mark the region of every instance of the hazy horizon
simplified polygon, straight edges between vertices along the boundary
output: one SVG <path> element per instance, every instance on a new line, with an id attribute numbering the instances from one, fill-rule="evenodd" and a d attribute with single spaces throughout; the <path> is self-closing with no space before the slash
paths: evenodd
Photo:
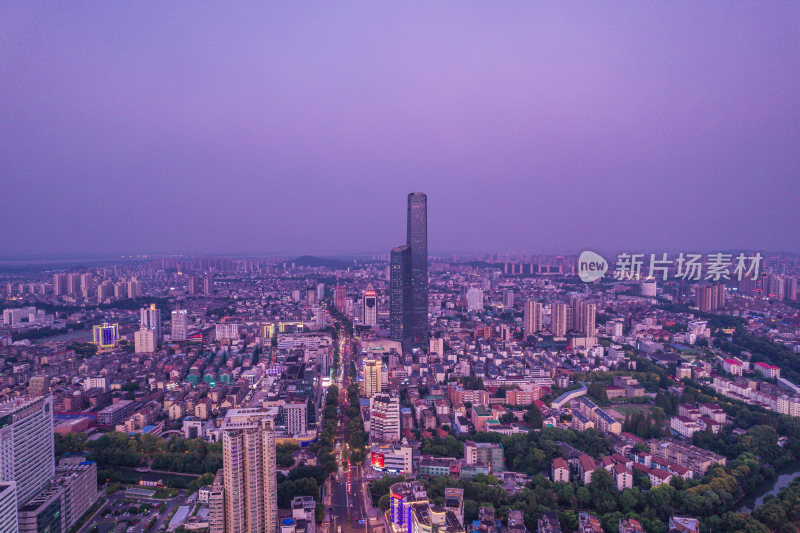
<path id="1" fill-rule="evenodd" d="M 0 172 L 4 184 L 0 198 L 0 259 L 53 258 L 155 254 L 328 256 L 385 253 L 405 240 L 406 195 L 414 190 L 427 193 L 430 255 L 490 253 L 550 254 L 591 250 L 716 251 L 736 249 L 797 253 L 800 222 L 800 104 L 800 3 L 743 4 L 714 1 L 600 5 L 451 3 L 373 4 L 237 4 L 226 6 L 187 4 L 5 4 L 1 6 L 0 113 Z"/>

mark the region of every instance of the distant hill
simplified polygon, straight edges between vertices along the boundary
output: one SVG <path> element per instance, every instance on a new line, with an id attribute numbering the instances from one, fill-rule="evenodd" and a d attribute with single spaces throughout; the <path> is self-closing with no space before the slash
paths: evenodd
<path id="1" fill-rule="evenodd" d="M 310 267 L 323 267 L 335 269 L 339 269 L 346 268 L 353 265 L 353 263 L 336 259 L 323 258 L 306 255 L 297 258 L 291 261 L 287 261 L 283 263 L 283 266 L 290 266 L 293 262 L 295 266 Z"/>

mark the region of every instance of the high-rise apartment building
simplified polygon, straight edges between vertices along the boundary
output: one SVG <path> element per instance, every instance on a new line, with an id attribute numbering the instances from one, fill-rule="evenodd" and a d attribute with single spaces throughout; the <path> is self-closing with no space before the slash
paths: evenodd
<path id="1" fill-rule="evenodd" d="M 176 341 L 184 341 L 188 339 L 188 315 L 187 310 L 183 309 L 178 310 L 173 310 L 171 315 L 171 340 Z"/>
<path id="2" fill-rule="evenodd" d="M 392 340 L 403 343 L 405 349 L 410 339 L 411 299 L 411 252 L 409 246 L 399 246 L 392 249 L 390 256 L 390 336 Z"/>
<path id="3" fill-rule="evenodd" d="M 128 281 L 128 289 L 127 293 L 129 298 L 134 299 L 141 297 L 143 295 L 142 282 L 134 278 Z"/>
<path id="4" fill-rule="evenodd" d="M 197 275 L 190 275 L 188 281 L 188 291 L 189 295 L 195 296 L 200 294 L 200 281 Z"/>
<path id="5" fill-rule="evenodd" d="M 469 287 L 466 293 L 467 309 L 470 312 L 478 312 L 483 310 L 484 304 L 484 298 L 483 289 L 476 287 Z"/>
<path id="6" fill-rule="evenodd" d="M 84 298 L 88 298 L 94 283 L 93 275 L 87 272 L 81 275 L 81 294 Z M 128 292 L 128 296 L 131 297 L 130 294 L 130 289 Z"/>
<path id="7" fill-rule="evenodd" d="M 121 281 L 114 284 L 114 297 L 120 299 L 127 298 L 127 283 Z"/>
<path id="8" fill-rule="evenodd" d="M 287 433 L 291 436 L 304 434 L 307 430 L 307 398 L 301 396 L 291 397 L 286 399 L 282 407 L 282 412 L 286 426 Z"/>
<path id="9" fill-rule="evenodd" d="M 363 315 L 364 325 L 369 326 L 377 326 L 377 293 L 371 284 L 369 284 L 364 292 L 363 299 Z"/>
<path id="10" fill-rule="evenodd" d="M 266 410 L 258 408 L 229 409 L 220 428 L 222 436 L 224 483 L 224 516 L 226 533 L 278 533 L 276 462 L 274 424 L 273 416 Z"/>
<path id="11" fill-rule="evenodd" d="M 596 336 L 596 304 L 590 303 L 586 305 L 584 318 L 581 327 L 581 331 L 587 336 Z"/>
<path id="12" fill-rule="evenodd" d="M 54 274 L 53 283 L 53 294 L 57 296 L 66 295 L 67 293 L 67 273 L 58 273 Z"/>
<path id="13" fill-rule="evenodd" d="M 225 533 L 225 511 L 224 488 L 224 470 L 222 469 L 217 471 L 213 484 L 209 493 L 209 533 Z"/>
<path id="14" fill-rule="evenodd" d="M 514 309 L 514 294 L 513 290 L 505 290 L 503 293 L 503 307 L 506 309 Z"/>
<path id="15" fill-rule="evenodd" d="M 336 309 L 343 313 L 345 312 L 346 288 L 344 285 L 337 285 L 334 290 L 334 304 Z"/>
<path id="16" fill-rule="evenodd" d="M 410 336 L 411 346 L 415 348 L 427 348 L 429 336 L 428 327 L 428 250 L 427 227 L 427 196 L 423 193 L 417 193 L 408 194 L 407 234 L 407 244 L 410 248 L 411 276 L 411 297 Z"/>
<path id="17" fill-rule="evenodd" d="M 594 336 L 596 333 L 595 320 L 596 322 L 596 304 L 588 303 L 584 300 L 580 298 L 573 298 L 571 302 L 572 314 L 572 319 L 571 324 L 568 324 L 568 329 L 572 329 L 586 336 Z"/>
<path id="18" fill-rule="evenodd" d="M 156 353 L 158 344 L 156 332 L 154 328 L 150 328 L 142 327 L 134 333 L 134 341 L 135 353 Z"/>
<path id="19" fill-rule="evenodd" d="M 370 398 L 374 395 L 382 391 L 382 382 L 381 378 L 382 374 L 382 363 L 381 359 L 364 359 L 364 396 Z"/>
<path id="20" fill-rule="evenodd" d="M 568 327 L 568 305 L 565 303 L 557 302 L 551 304 L 551 333 L 556 337 L 565 337 Z"/>
<path id="21" fill-rule="evenodd" d="M 105 280 L 97 285 L 97 299 L 98 303 L 103 302 L 109 298 L 112 298 L 114 295 L 114 283 L 110 280 Z"/>
<path id="22" fill-rule="evenodd" d="M 542 329 L 542 303 L 531 300 L 525 302 L 523 313 L 523 327 L 525 337 L 534 335 Z"/>
<path id="23" fill-rule="evenodd" d="M 725 308 L 725 286 L 722 282 L 717 284 L 709 285 L 698 285 L 696 288 L 696 304 L 699 310 L 703 312 L 707 312 Z"/>
<path id="24" fill-rule="evenodd" d="M 400 402 L 398 396 L 386 394 L 375 394 L 370 399 L 370 438 L 371 442 L 396 442 L 400 440 Z"/>
<path id="25" fill-rule="evenodd" d="M 30 500 L 49 483 L 55 472 L 55 463 L 53 427 L 52 397 L 48 395 L 36 398 L 16 398 L 0 405 L 0 481 L 15 482 L 17 506 L 22 506 Z"/>
<path id="26" fill-rule="evenodd" d="M 69 273 L 67 280 L 67 294 L 75 296 L 80 295 L 81 291 L 81 275 L 78 273 Z"/>
<path id="27" fill-rule="evenodd" d="M 161 311 L 157 308 L 155 304 L 152 304 L 148 307 L 140 309 L 140 328 L 153 329 L 155 332 L 157 341 L 162 338 L 161 323 Z"/>
<path id="28" fill-rule="evenodd" d="M 205 275 L 203 282 L 203 289 L 204 295 L 209 296 L 214 296 L 214 281 L 213 276 L 210 272 Z"/>

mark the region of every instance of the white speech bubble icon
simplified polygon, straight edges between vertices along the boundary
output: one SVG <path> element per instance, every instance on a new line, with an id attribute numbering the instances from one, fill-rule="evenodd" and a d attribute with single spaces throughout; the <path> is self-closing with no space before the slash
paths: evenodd
<path id="1" fill-rule="evenodd" d="M 596 280 L 604 276 L 608 269 L 608 264 L 604 258 L 595 252 L 589 251 L 583 251 L 580 255 L 578 261 L 578 274 L 581 280 L 588 283 Z"/>

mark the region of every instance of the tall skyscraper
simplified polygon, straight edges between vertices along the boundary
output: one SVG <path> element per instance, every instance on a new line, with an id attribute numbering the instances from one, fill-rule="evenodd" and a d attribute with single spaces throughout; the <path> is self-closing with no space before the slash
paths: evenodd
<path id="1" fill-rule="evenodd" d="M 15 482 L 17 503 L 20 507 L 25 504 L 47 485 L 55 473 L 55 463 L 53 427 L 52 397 L 48 395 L 35 398 L 19 398 L 0 404 L 0 481 Z"/>
<path id="2" fill-rule="evenodd" d="M 220 429 L 222 434 L 224 490 L 224 516 L 226 533 L 278 533 L 276 462 L 274 420 L 269 412 L 260 408 L 229 409 Z"/>
<path id="3" fill-rule="evenodd" d="M 525 301 L 523 327 L 525 337 L 534 335 L 541 330 L 542 324 L 542 308 L 541 303 L 531 300 Z"/>
<path id="4" fill-rule="evenodd" d="M 551 306 L 551 332 L 556 337 L 565 337 L 568 327 L 568 305 L 565 303 L 553 303 Z"/>
<path id="5" fill-rule="evenodd" d="M 171 324 L 171 340 L 184 341 L 188 339 L 188 314 L 186 309 L 172 311 Z"/>
<path id="6" fill-rule="evenodd" d="M 364 359 L 364 396 L 370 398 L 375 394 L 381 392 L 382 388 L 381 376 L 382 370 L 382 363 L 381 359 Z"/>
<path id="7" fill-rule="evenodd" d="M 154 329 L 156 336 L 156 342 L 162 338 L 161 323 L 161 314 L 160 309 L 157 308 L 155 304 L 151 304 L 149 307 L 140 309 L 140 327 L 145 328 Z"/>
<path id="8" fill-rule="evenodd" d="M 371 284 L 369 284 L 364 292 L 363 299 L 363 312 L 364 314 L 363 318 L 365 326 L 377 326 L 377 293 Z"/>
<path id="9" fill-rule="evenodd" d="M 404 349 L 409 344 L 410 333 L 411 297 L 411 251 L 409 246 L 398 246 L 391 250 L 390 258 L 390 339 L 403 343 Z"/>
<path id="10" fill-rule="evenodd" d="M 411 260 L 411 299 L 410 334 L 411 346 L 416 348 L 420 347 L 427 348 L 429 339 L 428 324 L 428 250 L 427 227 L 427 196 L 423 193 L 409 193 L 408 198 L 407 231 L 407 244 L 410 248 Z"/>

